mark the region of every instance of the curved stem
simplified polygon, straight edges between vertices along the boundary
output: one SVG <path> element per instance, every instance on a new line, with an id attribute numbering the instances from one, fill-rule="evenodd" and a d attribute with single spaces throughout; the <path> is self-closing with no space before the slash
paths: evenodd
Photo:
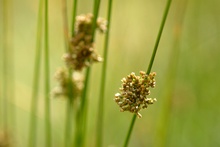
<path id="1" fill-rule="evenodd" d="M 147 72 L 148 75 L 151 71 L 153 64 L 157 51 L 160 40 L 163 30 L 167 17 L 169 11 L 170 5 L 172 1 L 173 0 L 167 0 L 166 8 L 165 9 L 162 20 L 159 31 L 157 37 L 154 48 L 151 58 L 151 60 L 150 60 Z"/>
<path id="2" fill-rule="evenodd" d="M 170 5 L 172 0 L 167 0 L 167 2 L 165 10 L 163 14 L 163 16 L 159 31 L 157 37 L 154 48 L 151 58 L 148 68 L 147 73 L 148 75 L 151 71 L 151 67 L 152 69 L 153 64 L 157 51 L 160 40 L 163 30 L 167 17 L 169 11 Z M 127 147 L 128 145 L 128 144 L 131 134 L 134 124 L 136 117 L 135 113 L 132 119 L 131 124 L 129 128 L 129 129 L 124 145 L 124 147 Z"/>

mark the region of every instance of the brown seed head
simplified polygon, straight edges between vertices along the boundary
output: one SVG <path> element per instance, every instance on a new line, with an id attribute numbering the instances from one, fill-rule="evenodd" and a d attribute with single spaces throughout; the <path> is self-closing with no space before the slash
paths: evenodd
<path id="1" fill-rule="evenodd" d="M 89 13 L 89 14 L 84 15 L 80 15 L 76 17 L 75 34 L 75 36 L 71 39 L 70 44 L 71 49 L 69 52 L 65 53 L 63 57 L 66 62 L 67 66 L 75 70 L 81 71 L 84 68 L 82 67 L 87 67 L 91 65 L 94 62 L 101 62 L 102 60 L 102 58 L 98 54 L 94 47 L 94 44 L 92 36 L 92 27 L 93 15 Z M 98 18 L 97 21 L 97 28 L 100 32 L 104 33 L 106 30 L 106 21 L 102 18 Z"/>
<path id="2" fill-rule="evenodd" d="M 127 111 L 131 111 L 129 112 L 137 114 L 140 119 L 142 117 L 139 111 L 148 107 L 148 105 L 153 104 L 156 100 L 157 99 L 147 98 L 147 95 L 150 95 L 150 92 L 149 87 L 154 88 L 156 83 L 155 78 L 156 74 L 157 73 L 153 72 L 148 75 L 144 71 L 140 71 L 140 76 L 136 76 L 133 72 L 126 77 L 121 80 L 122 82 L 122 86 L 123 87 L 119 88 L 120 92 L 115 94 L 115 101 L 119 106 L 121 108 L 120 111 L 122 112 Z"/>
<path id="3" fill-rule="evenodd" d="M 55 74 L 55 79 L 57 80 L 58 84 L 53 90 L 52 93 L 54 97 L 59 97 L 61 96 L 68 97 L 69 91 L 70 93 L 69 84 L 70 80 L 69 79 L 69 73 L 67 69 L 65 68 L 59 68 Z M 71 83 L 73 87 L 71 92 L 76 96 L 80 95 L 81 92 L 83 88 L 83 84 L 84 78 L 82 74 L 83 73 L 78 72 L 74 72 L 72 73 L 71 82 L 73 83 Z"/>

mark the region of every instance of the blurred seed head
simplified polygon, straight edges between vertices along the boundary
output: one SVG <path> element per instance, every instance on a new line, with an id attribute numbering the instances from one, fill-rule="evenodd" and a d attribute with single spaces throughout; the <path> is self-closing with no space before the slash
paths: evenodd
<path id="1" fill-rule="evenodd" d="M 75 34 L 73 38 L 71 38 L 70 43 L 70 52 L 64 53 L 63 57 L 68 67 L 72 68 L 72 69 L 80 71 L 85 67 L 89 67 L 92 63 L 97 62 L 101 62 L 102 60 L 101 56 L 99 55 L 94 47 L 94 42 L 92 36 L 92 27 L 93 15 L 89 13 L 90 14 L 83 14 L 76 17 Z M 102 33 L 104 33 L 107 29 L 107 21 L 102 18 L 98 18 L 97 21 L 97 29 Z"/>
<path id="2" fill-rule="evenodd" d="M 58 83 L 58 85 L 53 89 L 52 93 L 53 97 L 68 97 L 69 92 L 69 71 L 65 68 L 59 68 L 56 72 L 54 77 Z M 79 96 L 83 88 L 83 84 L 84 78 L 81 72 L 80 72 L 74 71 L 76 72 L 73 72 L 71 77 L 72 87 L 73 85 L 72 90 L 71 92 L 75 95 L 73 96 Z"/>

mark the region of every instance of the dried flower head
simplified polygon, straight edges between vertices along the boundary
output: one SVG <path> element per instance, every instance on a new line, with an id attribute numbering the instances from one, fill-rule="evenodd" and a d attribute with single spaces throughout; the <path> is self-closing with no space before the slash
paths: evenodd
<path id="1" fill-rule="evenodd" d="M 79 71 L 83 69 L 83 67 L 87 67 L 91 65 L 94 62 L 98 62 L 102 61 L 102 59 L 97 53 L 97 52 L 94 47 L 94 44 L 92 36 L 92 27 L 93 15 L 89 13 L 89 14 L 77 16 L 76 19 L 75 32 L 75 36 L 71 39 L 70 44 L 71 48 L 70 52 L 66 53 L 65 53 L 63 57 L 66 62 L 68 66 L 75 70 L 79 70 Z M 100 32 L 104 33 L 105 32 L 107 28 L 106 27 L 107 22 L 102 18 L 98 18 L 97 21 L 97 28 Z"/>
<path id="2" fill-rule="evenodd" d="M 65 68 L 61 68 L 57 70 L 55 74 L 55 79 L 57 80 L 58 84 L 53 90 L 52 93 L 54 97 L 59 97 L 61 96 L 68 97 L 69 91 L 69 73 L 67 69 Z M 83 88 L 83 82 L 84 78 L 82 74 L 82 73 L 77 72 L 73 72 L 71 77 L 72 87 L 73 85 L 71 93 L 72 91 L 75 97 L 76 96 L 80 95 L 81 91 Z"/>
<path id="3" fill-rule="evenodd" d="M 156 83 L 155 78 L 156 74 L 157 73 L 153 72 L 148 75 L 145 72 L 141 71 L 140 72 L 140 76 L 136 76 L 133 72 L 126 77 L 121 80 L 122 82 L 122 87 L 118 90 L 120 90 L 120 93 L 116 93 L 115 96 L 115 101 L 119 106 L 120 107 L 122 112 L 125 111 L 129 111 L 138 115 L 139 119 L 140 118 L 142 117 L 139 111 L 148 107 L 148 105 L 153 104 L 156 100 L 156 98 L 152 99 L 153 98 L 147 98 L 147 95 L 150 95 L 150 91 L 149 87 L 154 88 Z"/>

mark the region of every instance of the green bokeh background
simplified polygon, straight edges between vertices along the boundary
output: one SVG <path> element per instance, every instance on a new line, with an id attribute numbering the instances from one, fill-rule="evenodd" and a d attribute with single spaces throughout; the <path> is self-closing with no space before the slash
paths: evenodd
<path id="1" fill-rule="evenodd" d="M 156 97 L 158 102 L 141 112 L 143 118 L 137 119 L 130 142 L 130 147 L 143 146 L 192 147 L 215 147 L 220 146 L 220 109 L 219 107 L 220 101 L 219 97 L 220 93 L 220 63 L 219 59 L 220 51 L 220 0 L 173 0 L 152 70 L 157 72 L 156 80 L 157 80 L 156 88 L 151 90 L 151 97 Z M 148 65 L 157 35 L 165 6 L 167 0 L 131 0 L 127 1 L 123 0 L 117 1 L 113 1 L 113 9 L 111 22 L 107 77 L 106 82 L 104 128 L 104 147 L 117 147 L 122 146 L 130 124 L 133 115 L 128 112 L 120 112 L 118 107 L 114 101 L 114 96 L 121 84 L 121 79 L 132 72 L 139 73 L 140 70 L 147 70 Z M 18 147 L 23 147 L 27 144 L 28 138 L 28 132 L 34 63 L 38 1 L 22 0 L 11 0 L 10 6 L 10 19 L 9 32 L 11 35 L 10 46 L 13 50 L 14 61 L 15 89 L 15 103 L 9 99 L 10 108 L 15 107 L 17 117 L 15 127 L 13 121 L 10 128 L 16 128 L 16 132 L 13 134 Z M 57 84 L 52 77 L 57 68 L 65 65 L 61 59 L 65 48 L 63 32 L 62 5 L 61 0 L 57 1 L 49 0 L 49 32 L 51 89 Z M 94 146 L 96 134 L 96 124 L 102 62 L 92 65 L 92 70 L 89 89 L 89 97 L 87 136 L 87 146 Z M 53 142 L 53 147 L 62 147 L 64 139 L 65 112 L 66 100 L 51 98 L 51 111 Z M 44 117 L 43 74 L 41 73 L 39 100 L 39 110 L 36 119 L 38 123 L 37 147 L 44 146 Z M 80 0 L 78 4 L 78 14 L 87 13 L 92 12 L 93 2 L 86 0 Z M 102 55 L 103 51 L 103 47 L 104 35 L 97 34 L 96 43 L 98 52 Z M 100 16 L 106 18 L 107 8 L 107 0 L 102 0 L 101 5 Z M 69 22 L 71 22 L 71 9 L 72 3 L 68 0 L 68 6 Z M 2 44 L 4 36 L 0 35 L 1 47 L 0 56 L 2 60 Z M 3 31 L 2 28 L 3 16 L 0 14 L 1 35 Z M 0 72 L 1 88 L 0 92 L 2 93 L 2 73 Z M 1 110 L 1 118 L 0 123 L 2 128 L 2 121 L 3 115 Z M 1 59 L 0 69 L 2 71 L 2 61 Z M 1 106 L 2 106 L 3 99 L 1 95 Z"/>

